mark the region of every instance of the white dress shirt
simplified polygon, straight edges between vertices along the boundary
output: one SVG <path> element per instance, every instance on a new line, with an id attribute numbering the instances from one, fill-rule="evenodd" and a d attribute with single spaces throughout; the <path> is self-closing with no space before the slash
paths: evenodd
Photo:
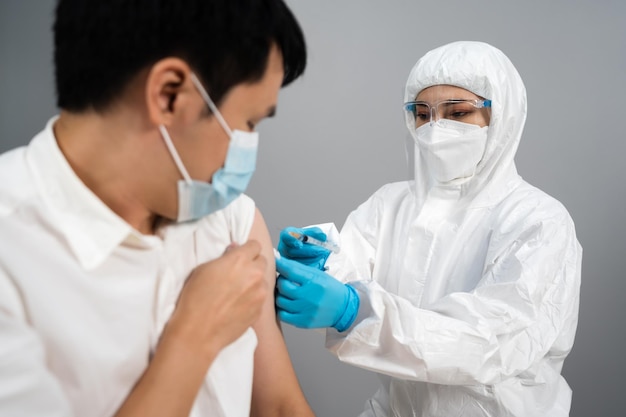
<path id="1" fill-rule="evenodd" d="M 226 208 L 196 222 L 165 227 L 157 236 L 142 235 L 114 213 L 83 184 L 73 171 L 58 147 L 52 129 L 55 118 L 26 146 L 0 155 L 0 346 L 0 416 L 111 416 L 119 408 L 147 367 L 162 330 L 173 311 L 181 288 L 194 266 L 220 256 L 231 242 L 243 243 L 247 240 L 254 218 L 254 202 L 246 196 L 240 197 Z M 252 384 L 253 356 L 258 339 L 251 327 L 236 341 L 223 350 L 211 366 L 195 402 L 191 416 L 249 417 Z"/>

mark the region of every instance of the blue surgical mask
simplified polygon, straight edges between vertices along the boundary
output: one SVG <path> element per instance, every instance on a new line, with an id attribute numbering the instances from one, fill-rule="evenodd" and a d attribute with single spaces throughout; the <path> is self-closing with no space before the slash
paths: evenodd
<path id="1" fill-rule="evenodd" d="M 175 148 L 167 130 L 163 125 L 158 126 L 169 151 L 184 179 L 178 181 L 178 212 L 177 221 L 181 222 L 198 219 L 219 210 L 224 208 L 245 191 L 254 172 L 256 164 L 256 157 L 259 137 L 258 132 L 248 132 L 230 129 L 217 108 L 196 76 L 192 74 L 191 79 L 198 90 L 220 124 L 228 134 L 230 139 L 224 166 L 215 172 L 210 183 L 194 180 L 190 177 Z"/>

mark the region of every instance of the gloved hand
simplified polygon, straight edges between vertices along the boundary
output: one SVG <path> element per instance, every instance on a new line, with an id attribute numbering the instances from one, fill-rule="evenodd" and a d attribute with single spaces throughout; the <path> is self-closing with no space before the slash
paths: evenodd
<path id="1" fill-rule="evenodd" d="M 277 279 L 277 289 L 276 304 L 279 318 L 286 323 L 302 328 L 314 328 L 333 327 L 341 332 L 349 328 L 357 315 L 360 302 L 358 294 L 351 286 L 342 283 L 331 276 L 315 268 L 304 265 L 298 262 L 281 257 L 276 260 L 276 268 L 280 274 Z"/>
<path id="2" fill-rule="evenodd" d="M 330 250 L 315 245 L 305 244 L 289 233 L 294 232 L 312 237 L 324 242 L 328 239 L 326 235 L 319 227 L 303 228 L 287 227 L 280 232 L 280 240 L 278 246 L 278 250 L 281 256 L 324 271 L 324 266 L 327 259 L 330 254 Z"/>

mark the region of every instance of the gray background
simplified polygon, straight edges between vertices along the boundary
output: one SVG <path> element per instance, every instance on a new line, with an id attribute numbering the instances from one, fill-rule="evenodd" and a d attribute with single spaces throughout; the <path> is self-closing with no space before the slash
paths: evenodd
<path id="1" fill-rule="evenodd" d="M 404 82 L 413 63 L 430 49 L 455 40 L 483 40 L 501 49 L 511 58 L 526 83 L 529 101 L 528 121 L 516 160 L 521 176 L 563 202 L 574 219 L 584 251 L 580 321 L 575 345 L 563 371 L 574 392 L 572 416 L 623 416 L 625 361 L 626 283 L 624 173 L 626 146 L 624 111 L 626 95 L 626 4 L 621 0 L 492 2 L 480 1 L 429 1 L 287 0 L 306 33 L 309 49 L 309 64 L 304 77 L 282 92 L 276 119 L 262 123 L 259 167 L 249 191 L 263 212 L 275 243 L 281 227 L 332 221 L 341 226 L 347 214 L 384 183 L 407 178 L 403 140 L 406 136 L 401 110 Z M 0 0 L 0 152 L 27 142 L 55 112 L 51 52 L 52 1 Z M 322 334 L 284 326 L 288 346 L 305 394 L 319 417 L 356 416 L 377 386 L 376 375 L 340 363 L 324 349 Z"/>

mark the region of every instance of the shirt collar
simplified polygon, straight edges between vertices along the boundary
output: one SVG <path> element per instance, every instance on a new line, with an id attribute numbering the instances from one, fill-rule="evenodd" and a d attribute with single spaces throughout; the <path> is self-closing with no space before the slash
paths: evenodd
<path id="1" fill-rule="evenodd" d="M 54 221 L 54 227 L 61 231 L 81 265 L 88 270 L 98 267 L 113 251 L 120 244 L 127 239 L 134 246 L 154 247 L 154 236 L 144 236 L 135 230 L 97 197 L 80 179 L 74 172 L 58 146 L 52 127 L 59 116 L 51 118 L 44 130 L 34 138 L 29 147 L 27 158 L 30 168 L 33 172 L 41 195 Z"/>

